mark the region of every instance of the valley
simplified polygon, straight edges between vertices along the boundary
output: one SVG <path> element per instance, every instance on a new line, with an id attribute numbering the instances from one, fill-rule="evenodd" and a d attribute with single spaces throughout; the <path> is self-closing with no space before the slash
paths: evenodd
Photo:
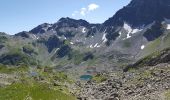
<path id="1" fill-rule="evenodd" d="M 75 19 L 67 17 L 59 19 L 58 21 L 51 24 L 47 23 L 44 23 L 28 31 L 24 31 L 17 33 L 14 35 L 9 35 L 8 33 L 0 32 L 0 100 L 170 100 L 170 20 L 170 0 L 132 0 L 129 4 L 118 11 L 111 17 L 103 23 L 97 24 L 90 23 L 82 19 Z"/>

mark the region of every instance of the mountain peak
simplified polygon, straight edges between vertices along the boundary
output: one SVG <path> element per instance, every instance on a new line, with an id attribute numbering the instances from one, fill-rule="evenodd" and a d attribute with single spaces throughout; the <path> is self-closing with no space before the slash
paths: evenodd
<path id="1" fill-rule="evenodd" d="M 41 34 L 46 32 L 48 29 L 49 28 L 53 25 L 48 23 L 44 23 L 40 25 L 39 25 L 30 31 L 30 33 L 36 34 L 41 33 Z"/>
<path id="2" fill-rule="evenodd" d="M 69 25 L 74 26 L 89 26 L 89 22 L 85 21 L 86 20 L 80 19 L 78 20 L 67 17 L 65 19 L 64 17 L 60 19 L 59 20 L 56 24 L 58 24 L 60 26 L 71 26 Z"/>
<path id="3" fill-rule="evenodd" d="M 169 14 L 170 8 L 170 1 L 168 0 L 132 0 L 128 5 L 124 7 L 120 10 L 112 17 L 104 23 L 107 26 L 122 26 L 124 22 L 128 23 L 134 27 L 139 27 L 145 25 L 147 25 L 155 21 L 161 21 L 165 19 L 165 18 L 170 19 L 170 12 Z"/>

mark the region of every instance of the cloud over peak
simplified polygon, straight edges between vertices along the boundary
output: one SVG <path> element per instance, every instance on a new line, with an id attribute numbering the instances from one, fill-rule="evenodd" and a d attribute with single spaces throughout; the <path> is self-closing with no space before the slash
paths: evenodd
<path id="1" fill-rule="evenodd" d="M 97 9 L 98 7 L 99 9 L 99 5 L 93 3 L 88 5 L 88 9 L 89 11 L 93 11 Z"/>
<path id="2" fill-rule="evenodd" d="M 99 8 L 100 6 L 94 3 L 89 4 L 87 7 L 82 7 L 80 10 L 76 11 L 73 12 L 72 15 L 73 16 L 79 15 L 84 16 L 93 11 Z"/>

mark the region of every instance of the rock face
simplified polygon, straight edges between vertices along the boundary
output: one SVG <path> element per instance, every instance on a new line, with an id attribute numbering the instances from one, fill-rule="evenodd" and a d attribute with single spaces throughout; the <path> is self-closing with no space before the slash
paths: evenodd
<path id="1" fill-rule="evenodd" d="M 170 1 L 168 0 L 132 0 L 129 4 L 120 10 L 112 17 L 104 23 L 104 25 L 109 26 L 117 26 L 121 25 L 122 26 L 124 22 L 130 23 L 129 24 L 133 27 L 140 27 L 144 25 L 147 25 L 155 21 L 163 21 L 165 18 L 170 19 L 170 13 L 169 15 L 170 5 Z"/>
<path id="2" fill-rule="evenodd" d="M 132 28 L 139 28 L 144 27 L 156 21 L 157 22 L 161 22 L 165 20 L 166 19 L 170 19 L 170 13 L 169 15 L 170 5 L 170 1 L 168 0 L 132 0 L 129 4 L 117 12 L 114 16 L 110 18 L 102 24 L 103 27 L 101 28 L 105 29 L 109 36 L 107 37 L 114 36 L 114 38 L 111 39 L 107 38 L 110 40 L 115 40 L 115 37 L 117 38 L 119 36 L 117 30 L 118 29 L 124 25 L 124 23 L 128 23 Z M 153 33 L 151 36 L 155 38 Z M 147 37 L 146 37 L 147 39 L 149 38 Z"/>

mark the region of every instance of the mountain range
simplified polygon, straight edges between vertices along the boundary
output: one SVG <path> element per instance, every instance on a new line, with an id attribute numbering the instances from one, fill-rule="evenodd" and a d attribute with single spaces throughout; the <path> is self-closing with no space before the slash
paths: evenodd
<path id="1" fill-rule="evenodd" d="M 34 67 L 37 66 L 48 66 L 54 68 L 58 71 L 64 71 L 71 77 L 79 80 L 79 76 L 88 74 L 92 75 L 95 73 L 114 71 L 127 70 L 134 67 L 129 67 L 129 65 L 138 65 L 139 61 L 150 55 L 155 52 L 163 50 L 170 47 L 170 0 L 132 0 L 129 4 L 118 11 L 118 12 L 103 23 L 99 24 L 93 24 L 81 19 L 77 20 L 68 17 L 59 19 L 58 21 L 52 24 L 46 23 L 41 24 L 29 31 L 25 31 L 18 33 L 14 35 L 9 35 L 5 33 L 1 32 L 0 35 L 0 63 L 4 65 L 12 66 L 16 66 L 25 65 Z M 168 59 L 165 63 L 169 61 L 170 59 L 166 58 Z"/>

